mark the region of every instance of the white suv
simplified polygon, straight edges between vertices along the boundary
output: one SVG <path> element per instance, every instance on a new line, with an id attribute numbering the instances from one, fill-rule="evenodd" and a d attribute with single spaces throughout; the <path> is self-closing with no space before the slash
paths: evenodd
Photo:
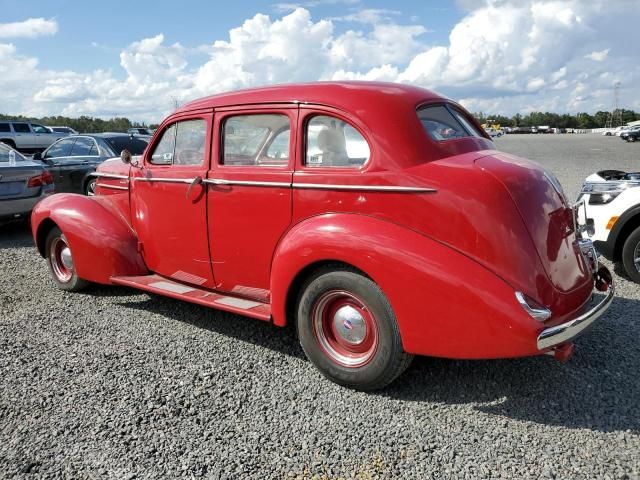
<path id="1" fill-rule="evenodd" d="M 580 205 L 579 214 L 579 222 L 592 239 L 597 250 L 610 260 L 622 262 L 627 273 L 634 281 L 640 283 L 640 172 L 630 173 L 617 170 L 605 170 L 589 176 L 583 185 L 578 201 Z"/>

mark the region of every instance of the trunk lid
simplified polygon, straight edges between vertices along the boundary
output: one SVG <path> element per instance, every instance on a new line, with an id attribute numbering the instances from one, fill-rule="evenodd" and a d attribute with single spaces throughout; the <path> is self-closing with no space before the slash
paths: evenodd
<path id="1" fill-rule="evenodd" d="M 15 166 L 4 165 L 0 165 L 0 200 L 7 200 L 32 197 L 40 195 L 41 186 L 32 187 L 28 187 L 29 179 L 36 176 L 41 175 L 44 170 L 42 164 L 29 161 L 18 161 Z"/>
<path id="2" fill-rule="evenodd" d="M 573 210 L 555 176 L 537 163 L 508 154 L 496 152 L 476 160 L 476 165 L 486 172 L 494 176 L 504 187 L 511 197 L 528 231 L 543 267 L 550 282 L 559 292 L 566 293 L 579 289 L 591 288 L 592 274 L 577 245 Z"/>

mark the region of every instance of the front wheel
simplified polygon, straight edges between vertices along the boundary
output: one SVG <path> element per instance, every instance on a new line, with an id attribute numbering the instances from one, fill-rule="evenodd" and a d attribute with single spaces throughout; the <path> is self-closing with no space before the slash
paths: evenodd
<path id="1" fill-rule="evenodd" d="M 622 251 L 622 260 L 626 272 L 633 281 L 640 283 L 640 227 L 638 227 L 628 236 L 624 243 Z"/>
<path id="2" fill-rule="evenodd" d="M 360 390 L 372 390 L 385 387 L 401 374 L 409 365 L 413 357 L 403 351 L 400 333 L 392 308 L 381 289 L 370 279 L 358 273 L 348 270 L 325 269 L 318 272 L 305 283 L 298 303 L 297 324 L 300 343 L 308 358 L 327 378 L 341 385 Z"/>
<path id="3" fill-rule="evenodd" d="M 629 136 L 628 139 L 629 142 L 635 142 L 636 140 L 636 138 L 632 136 Z"/>
<path id="4" fill-rule="evenodd" d="M 79 277 L 75 269 L 72 253 L 66 238 L 59 228 L 55 227 L 48 233 L 45 243 L 45 255 L 54 281 L 60 289 L 68 291 L 78 291 L 88 286 L 89 282 Z"/>

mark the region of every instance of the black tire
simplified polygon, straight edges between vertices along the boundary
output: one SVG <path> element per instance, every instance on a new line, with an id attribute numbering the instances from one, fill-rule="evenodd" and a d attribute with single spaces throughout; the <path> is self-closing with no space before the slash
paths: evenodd
<path id="1" fill-rule="evenodd" d="M 307 357 L 327 378 L 338 384 L 358 390 L 368 391 L 385 387 L 403 373 L 410 364 L 413 356 L 404 352 L 399 330 L 394 313 L 386 297 L 376 283 L 361 274 L 339 267 L 320 269 L 306 281 L 302 288 L 297 310 L 297 327 L 300 343 Z M 347 340 L 345 336 L 356 335 Z"/>
<path id="2" fill-rule="evenodd" d="M 0 142 L 1 142 L 13 149 L 16 150 L 16 145 L 14 141 L 10 140 L 1 140 Z"/>
<path id="3" fill-rule="evenodd" d="M 636 140 L 636 138 L 632 136 L 628 136 L 630 137 L 627 137 L 627 140 L 630 142 L 635 142 Z"/>
<path id="4" fill-rule="evenodd" d="M 640 227 L 638 227 L 627 237 L 624 243 L 622 251 L 622 261 L 626 272 L 633 281 L 640 284 Z M 639 262 L 635 262 L 637 258 Z"/>
<path id="5" fill-rule="evenodd" d="M 84 190 L 85 195 L 90 196 L 94 196 L 95 194 L 95 189 L 97 181 L 98 180 L 94 177 L 95 178 L 90 178 L 87 182 L 85 186 L 85 192 Z"/>
<path id="6" fill-rule="evenodd" d="M 89 282 L 79 277 L 75 270 L 69 246 L 64 235 L 58 227 L 54 227 L 48 234 L 45 241 L 45 255 L 52 277 L 58 288 L 67 291 L 78 291 L 87 287 Z M 68 249 L 68 258 L 65 257 L 62 252 L 65 248 Z"/>

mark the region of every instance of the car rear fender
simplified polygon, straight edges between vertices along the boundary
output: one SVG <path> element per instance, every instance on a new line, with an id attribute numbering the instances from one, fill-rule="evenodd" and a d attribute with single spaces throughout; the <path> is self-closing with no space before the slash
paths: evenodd
<path id="1" fill-rule="evenodd" d="M 393 223 L 364 215 L 350 214 L 328 214 L 310 218 L 294 226 L 281 240 L 274 256 L 271 274 L 272 312 L 274 323 L 283 327 L 287 322 L 287 295 L 296 295 L 295 288 L 314 265 L 338 262 L 350 265 L 362 271 L 377 283 L 390 301 L 398 322 L 405 351 L 415 354 L 456 358 L 496 358 L 538 354 L 536 338 L 544 326 L 528 316 L 517 302 L 514 289 L 499 277 L 475 261 L 453 249 L 421 234 Z"/>
<path id="2" fill-rule="evenodd" d="M 82 278 L 96 283 L 109 284 L 111 276 L 138 275 L 148 274 L 148 270 L 138 250 L 138 240 L 135 233 L 109 197 L 88 197 L 76 194 L 56 194 L 39 202 L 34 209 L 32 215 L 32 232 L 36 246 L 41 255 L 45 257 L 45 239 L 51 228 L 56 226 L 62 231 L 70 245 L 77 273 Z"/>

